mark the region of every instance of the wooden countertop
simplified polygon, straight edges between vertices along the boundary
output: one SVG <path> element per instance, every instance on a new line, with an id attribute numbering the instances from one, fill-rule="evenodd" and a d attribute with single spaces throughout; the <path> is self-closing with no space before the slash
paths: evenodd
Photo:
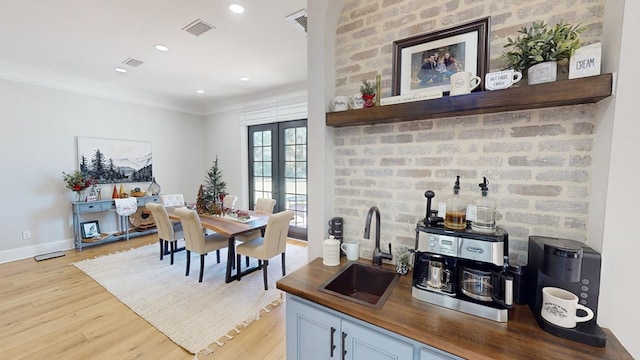
<path id="1" fill-rule="evenodd" d="M 380 311 L 332 295 L 320 292 L 317 288 L 348 263 L 343 257 L 340 266 L 324 266 L 320 257 L 277 282 L 277 288 L 289 293 L 401 335 L 461 357 L 471 359 L 632 359 L 632 357 L 608 329 L 603 329 L 607 335 L 607 343 L 605 347 L 597 347 L 583 344 L 549 334 L 540 328 L 527 305 L 516 305 L 509 313 L 509 322 L 499 323 L 434 305 L 414 299 L 411 294 L 412 272 L 402 277 Z M 371 265 L 371 261 L 361 258 L 362 263 Z"/>

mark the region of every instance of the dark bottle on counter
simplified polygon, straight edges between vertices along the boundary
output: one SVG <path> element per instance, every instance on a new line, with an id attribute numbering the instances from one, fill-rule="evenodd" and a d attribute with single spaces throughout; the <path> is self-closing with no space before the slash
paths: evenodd
<path id="1" fill-rule="evenodd" d="M 459 195 L 460 185 L 460 176 L 457 176 L 457 178 L 453 188 L 453 195 L 447 197 L 444 226 L 447 228 L 457 230 L 462 230 L 466 229 L 466 212 L 467 202 Z"/>

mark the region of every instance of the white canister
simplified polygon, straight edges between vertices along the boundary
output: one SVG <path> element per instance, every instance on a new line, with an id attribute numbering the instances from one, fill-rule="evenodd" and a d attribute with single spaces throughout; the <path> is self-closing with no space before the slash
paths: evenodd
<path id="1" fill-rule="evenodd" d="M 340 242 L 333 237 L 335 236 L 330 236 L 329 239 L 324 240 L 323 245 L 323 264 L 327 266 L 336 266 L 340 264 Z"/>

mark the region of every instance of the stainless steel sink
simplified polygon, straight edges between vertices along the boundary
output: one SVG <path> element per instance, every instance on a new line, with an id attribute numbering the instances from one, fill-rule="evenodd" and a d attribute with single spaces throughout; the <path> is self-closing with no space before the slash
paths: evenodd
<path id="1" fill-rule="evenodd" d="M 318 288 L 319 291 L 333 295 L 359 304 L 378 309 L 380 309 L 393 290 L 399 278 L 397 273 L 377 267 L 360 264 L 353 262 L 338 272 Z"/>

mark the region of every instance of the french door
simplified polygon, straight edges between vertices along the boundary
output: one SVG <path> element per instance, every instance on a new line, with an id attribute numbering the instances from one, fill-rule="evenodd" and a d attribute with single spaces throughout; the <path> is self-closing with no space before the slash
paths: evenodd
<path id="1" fill-rule="evenodd" d="M 249 205 L 253 206 L 258 198 L 272 198 L 276 200 L 275 212 L 291 209 L 294 213 L 294 218 L 290 224 L 289 235 L 296 238 L 306 240 L 307 236 L 307 120 L 297 120 L 285 122 L 250 126 L 248 130 L 249 162 Z"/>

